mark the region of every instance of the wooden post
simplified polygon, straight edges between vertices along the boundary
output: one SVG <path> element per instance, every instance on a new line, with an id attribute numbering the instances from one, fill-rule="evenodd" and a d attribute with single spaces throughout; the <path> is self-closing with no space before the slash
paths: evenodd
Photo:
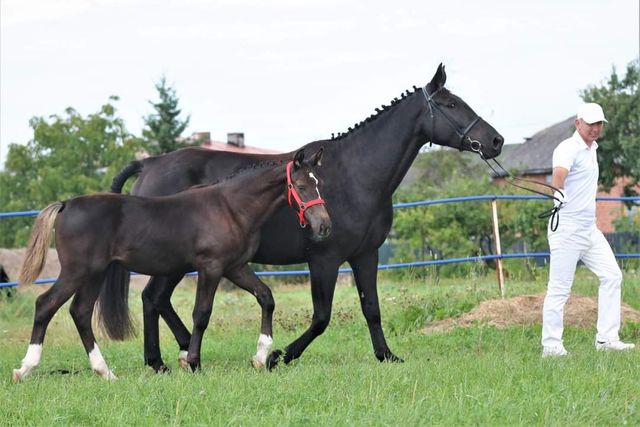
<path id="1" fill-rule="evenodd" d="M 500 239 L 498 218 L 497 209 L 497 199 L 491 199 L 492 213 L 492 219 L 493 233 L 496 249 L 496 254 L 499 256 L 496 260 L 496 266 L 498 282 L 500 293 L 502 298 L 506 297 L 505 296 L 504 281 L 504 274 L 501 255 L 501 246 Z"/>

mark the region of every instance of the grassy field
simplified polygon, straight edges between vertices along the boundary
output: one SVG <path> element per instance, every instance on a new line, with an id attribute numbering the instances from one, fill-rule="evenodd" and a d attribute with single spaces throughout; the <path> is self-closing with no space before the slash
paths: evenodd
<path id="1" fill-rule="evenodd" d="M 391 349 L 406 360 L 403 364 L 378 363 L 373 356 L 369 335 L 357 299 L 357 293 L 347 282 L 337 286 L 331 325 L 299 359 L 272 372 L 258 372 L 249 366 L 259 330 L 259 309 L 252 296 L 240 291 L 219 292 L 203 347 L 203 370 L 197 375 L 179 370 L 176 359 L 178 350 L 166 326 L 161 330 L 164 359 L 174 370 L 169 374 L 157 375 L 142 365 L 142 335 L 128 342 L 99 341 L 103 355 L 120 380 L 108 382 L 92 374 L 87 359 L 66 307 L 57 314 L 48 330 L 41 366 L 21 384 L 11 384 L 11 370 L 18 367 L 28 345 L 35 297 L 42 288 L 33 286 L 0 301 L 0 425 L 201 425 L 284 426 L 403 425 L 640 425 L 640 350 L 617 354 L 596 352 L 593 346 L 594 326 L 586 329 L 567 327 L 564 341 L 572 356 L 558 360 L 540 359 L 540 325 L 511 327 L 500 330 L 480 324 L 451 332 L 426 335 L 418 331 L 429 322 L 465 313 L 483 301 L 499 297 L 493 276 L 441 280 L 436 286 L 431 280 L 419 279 L 397 282 L 381 273 L 379 289 L 385 332 Z M 304 331 L 312 314 L 308 286 L 275 286 L 275 348 L 282 348 Z M 640 310 L 640 274 L 626 271 L 622 300 Z M 546 276 L 532 281 L 508 280 L 508 296 L 544 292 Z M 172 300 L 188 323 L 193 300 L 193 284 L 181 284 Z M 597 281 L 581 267 L 573 292 L 591 297 L 597 293 Z M 625 322 L 622 333 L 624 338 L 640 344 L 640 324 Z M 140 291 L 132 291 L 131 306 L 141 324 Z"/>

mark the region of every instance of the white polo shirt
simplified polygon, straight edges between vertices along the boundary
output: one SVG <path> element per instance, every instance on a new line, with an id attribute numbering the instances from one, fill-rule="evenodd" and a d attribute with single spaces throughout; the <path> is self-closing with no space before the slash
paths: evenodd
<path id="1" fill-rule="evenodd" d="M 552 168 L 563 167 L 569 171 L 565 181 L 564 190 L 567 202 L 560 211 L 560 221 L 564 223 L 570 223 L 578 225 L 589 226 L 595 224 L 596 215 L 596 196 L 597 192 L 599 171 L 596 152 L 599 145 L 594 141 L 589 148 L 576 130 L 573 135 L 559 144 L 553 152 Z"/>

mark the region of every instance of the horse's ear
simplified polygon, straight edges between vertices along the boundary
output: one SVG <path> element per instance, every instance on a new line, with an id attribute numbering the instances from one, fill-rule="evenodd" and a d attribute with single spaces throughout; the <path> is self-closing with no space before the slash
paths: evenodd
<path id="1" fill-rule="evenodd" d="M 311 165 L 314 166 L 321 166 L 321 161 L 323 154 L 323 147 L 321 147 L 313 156 L 311 160 Z"/>
<path id="2" fill-rule="evenodd" d="M 294 157 L 293 164 L 295 169 L 297 169 L 301 167 L 304 160 L 304 149 L 300 149 L 295 155 Z"/>
<path id="3" fill-rule="evenodd" d="M 437 70 L 432 79 L 430 83 L 431 90 L 435 91 L 441 88 L 445 85 L 446 81 L 446 74 L 444 64 L 440 63 Z"/>

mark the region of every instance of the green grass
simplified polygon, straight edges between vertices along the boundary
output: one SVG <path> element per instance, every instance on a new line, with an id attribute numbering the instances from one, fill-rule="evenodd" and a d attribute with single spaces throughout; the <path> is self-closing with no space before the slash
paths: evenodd
<path id="1" fill-rule="evenodd" d="M 406 360 L 403 364 L 379 363 L 374 359 L 369 336 L 355 290 L 347 284 L 337 286 L 332 321 L 326 332 L 315 340 L 299 360 L 270 372 L 256 372 L 249 364 L 259 330 L 259 309 L 253 297 L 238 291 L 218 292 L 202 351 L 203 371 L 196 374 L 180 371 L 176 359 L 178 349 L 164 323 L 161 330 L 163 356 L 174 371 L 166 375 L 156 375 L 142 365 L 142 335 L 128 342 L 99 341 L 103 355 L 120 380 L 109 383 L 93 374 L 66 307 L 56 315 L 48 331 L 41 365 L 22 384 L 11 384 L 11 369 L 18 367 L 28 345 L 36 290 L 22 290 L 9 299 L 0 299 L 0 425 L 191 425 L 258 425 L 262 426 L 341 425 L 640 425 L 639 350 L 623 353 L 599 353 L 592 347 L 595 327 L 584 329 L 567 327 L 564 340 L 572 356 L 559 360 L 540 359 L 540 326 L 515 326 L 502 330 L 480 325 L 447 333 L 424 335 L 418 331 L 427 322 L 458 315 L 499 294 L 493 276 L 441 280 L 437 286 L 425 278 L 394 283 L 381 273 L 379 293 L 387 341 L 394 352 Z M 273 286 L 277 306 L 274 321 L 275 348 L 282 348 L 302 333 L 308 325 L 312 310 L 308 286 Z M 636 272 L 625 272 L 623 301 L 640 310 L 640 278 Z M 507 296 L 544 292 L 546 276 L 532 281 L 507 281 Z M 180 285 L 173 300 L 184 320 L 189 323 L 193 297 L 193 284 Z M 573 290 L 575 294 L 597 295 L 597 280 L 581 268 Z M 622 330 L 624 338 L 640 343 L 640 325 L 627 322 Z M 141 324 L 139 291 L 133 291 L 130 306 Z"/>

